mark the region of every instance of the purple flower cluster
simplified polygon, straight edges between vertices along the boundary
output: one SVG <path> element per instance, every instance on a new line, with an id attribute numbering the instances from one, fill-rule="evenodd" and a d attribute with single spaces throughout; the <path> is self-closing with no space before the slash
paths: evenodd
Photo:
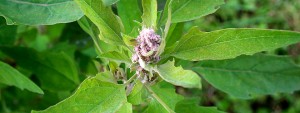
<path id="1" fill-rule="evenodd" d="M 161 38 L 160 36 L 156 34 L 154 30 L 150 28 L 143 28 L 136 40 L 137 40 L 137 44 L 134 49 L 136 53 L 132 56 L 132 61 L 134 62 L 138 62 L 140 58 L 141 59 L 145 62 L 147 63 L 156 62 L 159 60 L 159 56 L 154 55 L 157 53 L 157 52 L 161 42 Z"/>
<path id="2" fill-rule="evenodd" d="M 158 55 L 156 55 L 161 43 L 161 38 L 160 36 L 156 34 L 154 30 L 150 28 L 143 28 L 136 40 L 137 42 L 137 44 L 134 49 L 135 52 L 133 56 L 132 57 L 132 62 L 138 64 L 136 68 L 136 73 L 141 80 L 142 83 L 145 83 L 153 81 L 154 78 L 152 74 L 148 68 L 148 70 L 145 68 L 147 64 L 154 63 L 158 62 L 160 58 Z"/>

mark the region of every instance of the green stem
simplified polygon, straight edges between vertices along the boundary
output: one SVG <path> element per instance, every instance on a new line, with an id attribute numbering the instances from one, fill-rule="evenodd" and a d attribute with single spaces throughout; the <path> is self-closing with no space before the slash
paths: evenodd
<path id="1" fill-rule="evenodd" d="M 175 113 L 171 108 L 170 109 L 168 105 L 166 105 L 166 103 L 162 101 L 158 95 L 151 89 L 152 88 L 147 85 L 144 86 L 147 88 L 147 89 L 156 100 L 170 113 Z"/>
<path id="2" fill-rule="evenodd" d="M 100 52 L 102 52 L 99 45 L 97 40 L 96 37 L 92 36 L 91 36 L 95 45 L 97 50 Z"/>
<path id="3" fill-rule="evenodd" d="M 137 76 L 137 74 L 135 74 L 125 83 L 124 84 L 125 86 L 129 85 Z"/>

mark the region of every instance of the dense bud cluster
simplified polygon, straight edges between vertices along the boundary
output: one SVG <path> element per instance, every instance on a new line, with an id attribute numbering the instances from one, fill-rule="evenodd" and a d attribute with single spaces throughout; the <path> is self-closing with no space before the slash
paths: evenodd
<path id="1" fill-rule="evenodd" d="M 137 72 L 136 73 L 143 83 L 146 83 L 147 81 L 151 81 L 152 77 L 151 73 L 144 69 L 146 64 L 154 63 L 158 62 L 160 58 L 156 53 L 157 53 L 161 43 L 161 37 L 155 33 L 154 29 L 148 28 L 143 28 L 136 40 L 137 42 L 137 44 L 134 49 L 135 53 L 132 57 L 132 62 L 137 63 L 138 63 L 137 70 L 136 70 Z"/>
<path id="2" fill-rule="evenodd" d="M 136 40 L 137 40 L 137 44 L 134 49 L 136 53 L 132 56 L 132 61 L 134 62 L 138 62 L 140 58 L 141 59 L 145 62 L 148 63 L 157 62 L 159 60 L 159 56 L 154 55 L 157 53 L 157 52 L 161 42 L 161 37 L 159 35 L 155 34 L 155 31 L 153 29 L 149 28 L 143 28 Z"/>

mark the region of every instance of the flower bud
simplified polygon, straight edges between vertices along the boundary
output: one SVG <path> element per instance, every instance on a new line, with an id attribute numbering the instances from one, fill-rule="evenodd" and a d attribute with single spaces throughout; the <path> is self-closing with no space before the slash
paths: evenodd
<path id="1" fill-rule="evenodd" d="M 132 56 L 133 63 L 134 61 L 138 61 L 136 57 L 137 56 L 143 60 L 145 62 L 149 63 L 153 62 L 157 62 L 159 58 L 157 58 L 154 56 L 158 50 L 161 41 L 161 37 L 155 33 L 154 29 L 148 28 L 143 28 L 140 32 L 140 33 L 136 40 L 137 40 L 137 44 L 134 49 L 136 53 Z"/>
<path id="2" fill-rule="evenodd" d="M 161 37 L 155 33 L 154 29 L 150 28 L 143 28 L 140 32 L 139 36 L 136 39 L 137 44 L 134 49 L 135 53 L 133 54 L 132 59 L 131 59 L 133 63 L 138 63 L 136 73 L 143 83 L 147 83 L 147 82 L 152 80 L 151 77 L 153 76 L 149 76 L 150 72 L 148 71 L 153 71 L 146 68 L 147 64 L 159 62 L 160 58 L 159 56 L 156 56 L 156 54 L 160 46 L 161 42 Z"/>

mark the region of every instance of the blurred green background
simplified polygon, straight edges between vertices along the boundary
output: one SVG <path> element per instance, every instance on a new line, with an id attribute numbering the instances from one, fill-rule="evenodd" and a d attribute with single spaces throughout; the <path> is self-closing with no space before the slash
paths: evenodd
<path id="1" fill-rule="evenodd" d="M 27 26 L 23 25 L 15 26 L 6 26 L 4 18 L 0 17 L 0 46 L 17 46 L 31 48 L 35 50 L 38 54 L 62 52 L 66 53 L 76 64 L 81 81 L 88 76 L 94 76 L 95 74 L 103 69 L 101 65 L 101 60 L 97 58 L 94 48 L 92 38 L 81 29 L 77 22 L 74 22 L 66 24 L 59 24 L 47 26 Z M 200 29 L 204 31 L 211 31 L 226 28 L 257 28 L 280 29 L 285 30 L 300 31 L 300 0 L 226 0 L 226 4 L 221 6 L 219 10 L 215 13 L 197 20 L 188 22 L 184 25 L 185 31 L 194 26 L 199 26 Z M 233 98 L 224 93 L 217 90 L 204 81 L 203 90 L 184 89 L 177 86 L 177 92 L 185 95 L 196 96 L 201 100 L 201 105 L 206 106 L 217 106 L 220 110 L 232 113 L 300 113 L 300 92 L 296 92 L 292 94 L 280 94 L 264 96 L 260 96 L 256 98 L 247 100 L 242 100 Z M 52 91 L 44 90 L 45 95 L 40 95 L 24 90 L 23 91 L 14 87 L 6 86 L 0 84 L 0 112 L 9 113 L 18 113 L 22 112 L 26 113 L 33 109 L 37 110 L 41 110 L 53 105 L 71 95 L 76 88 L 75 87 L 65 91 Z M 289 55 L 293 56 L 294 60 L 299 64 L 300 44 L 297 44 L 271 51 L 265 52 L 266 54 Z M 36 83 L 40 85 L 39 81 L 35 75 L 29 70 L 23 68 L 16 64 L 15 60 L 7 56 L 0 52 L 0 60 L 5 62 L 14 67 L 27 76 Z M 164 0 L 158 0 L 161 2 L 160 9 L 164 6 Z M 116 12 L 115 5 L 114 7 L 113 7 Z"/>

